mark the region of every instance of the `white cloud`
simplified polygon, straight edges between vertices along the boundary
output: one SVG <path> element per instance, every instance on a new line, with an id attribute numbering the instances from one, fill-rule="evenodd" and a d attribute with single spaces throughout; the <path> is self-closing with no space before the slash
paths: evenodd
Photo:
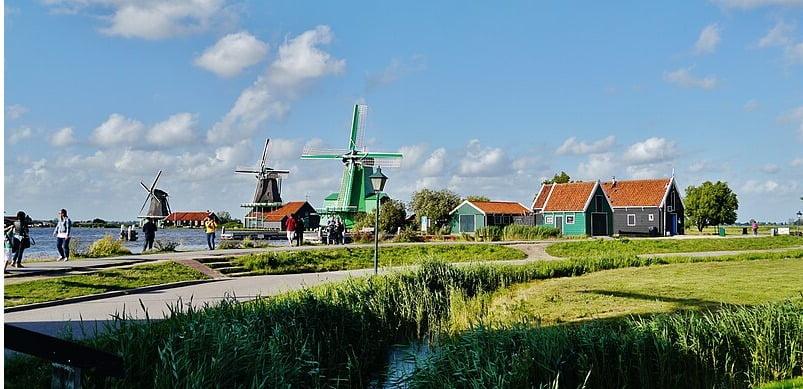
<path id="1" fill-rule="evenodd" d="M 790 166 L 795 167 L 803 167 L 803 157 L 798 157 L 800 158 L 796 158 L 790 162 Z"/>
<path id="2" fill-rule="evenodd" d="M 28 108 L 24 106 L 18 104 L 14 104 L 6 107 L 6 117 L 9 119 L 14 120 L 19 118 L 28 112 Z"/>
<path id="3" fill-rule="evenodd" d="M 194 62 L 198 66 L 210 71 L 222 77 L 230 77 L 238 74 L 244 69 L 260 62 L 267 54 L 269 49 L 268 45 L 247 32 L 244 31 L 227 35 L 219 40 L 216 44 L 206 49 Z"/>
<path id="4" fill-rule="evenodd" d="M 655 163 L 657 164 L 652 164 L 629 166 L 627 167 L 627 171 L 630 178 L 637 179 L 642 179 L 668 176 L 668 174 L 671 170 L 671 166 L 666 163 Z"/>
<path id="5" fill-rule="evenodd" d="M 154 125 L 148 132 L 147 141 L 158 146 L 169 147 L 184 144 L 194 143 L 195 139 L 194 130 L 197 123 L 196 115 L 188 113 L 179 113 L 171 116 L 167 119 Z"/>
<path id="6" fill-rule="evenodd" d="M 269 161 L 295 159 L 299 158 L 301 151 L 301 147 L 298 141 L 292 139 L 276 138 L 271 138 L 269 146 Z M 261 158 L 261 153 L 262 149 L 257 150 L 260 152 L 257 158 Z"/>
<path id="7" fill-rule="evenodd" d="M 404 158 L 402 160 L 402 167 L 407 168 L 417 166 L 419 162 L 425 155 L 428 147 L 424 144 L 418 144 L 414 145 L 402 146 L 398 151 L 403 154 Z"/>
<path id="8" fill-rule="evenodd" d="M 439 148 L 434 150 L 430 156 L 425 160 L 421 167 L 419 171 L 423 177 L 435 177 L 440 175 L 444 171 L 446 155 L 447 155 L 445 148 Z"/>
<path id="9" fill-rule="evenodd" d="M 796 7 L 803 6 L 803 0 L 712 0 L 716 3 L 725 8 L 732 8 L 745 10 L 771 6 L 781 6 Z"/>
<path id="10" fill-rule="evenodd" d="M 768 31 L 766 35 L 761 38 L 758 43 L 758 47 L 762 48 L 780 46 L 785 46 L 793 42 L 790 35 L 795 29 L 794 25 L 779 21 L 775 26 Z"/>
<path id="11" fill-rule="evenodd" d="M 701 78 L 693 75 L 691 72 L 692 68 L 688 68 L 681 68 L 671 72 L 666 72 L 664 75 L 664 80 L 669 83 L 686 88 L 699 88 L 707 90 L 714 89 L 718 83 L 717 77 L 709 75 Z"/>
<path id="12" fill-rule="evenodd" d="M 613 153 L 604 153 L 602 154 L 590 154 L 587 161 L 579 163 L 577 170 L 580 179 L 587 180 L 608 179 L 606 178 L 611 177 L 616 170 L 616 162 Z"/>
<path id="13" fill-rule="evenodd" d="M 627 149 L 624 155 L 624 159 L 630 163 L 639 164 L 643 164 L 661 162 L 667 161 L 675 158 L 677 154 L 676 143 L 665 138 L 653 137 L 640 142 L 634 143 Z"/>
<path id="14" fill-rule="evenodd" d="M 721 40 L 719 25 L 715 23 L 707 26 L 702 30 L 695 44 L 695 53 L 701 54 L 712 53 L 714 51 Z"/>
<path id="15" fill-rule="evenodd" d="M 612 135 L 605 138 L 589 143 L 581 141 L 578 141 L 576 137 L 571 137 L 565 140 L 563 144 L 554 152 L 558 155 L 565 155 L 569 154 L 578 155 L 592 154 L 608 152 L 615 142 L 615 137 Z"/>
<path id="16" fill-rule="evenodd" d="M 28 127 L 22 127 L 9 131 L 10 135 L 9 136 L 7 142 L 11 145 L 15 144 L 25 139 L 29 138 L 33 135 L 33 131 Z"/>
<path id="17" fill-rule="evenodd" d="M 779 172 L 780 171 L 780 167 L 775 164 L 769 163 L 762 166 L 761 169 L 762 172 L 768 174 L 774 174 Z"/>
<path id="18" fill-rule="evenodd" d="M 154 40 L 203 32 L 207 30 L 216 23 L 223 23 L 234 17 L 224 0 L 175 0 L 167 1 L 145 0 L 44 0 L 56 12 L 75 13 L 86 11 L 93 15 L 101 14 L 99 19 L 106 21 L 107 25 L 101 28 L 100 32 L 107 35 Z"/>
<path id="19" fill-rule="evenodd" d="M 482 147 L 479 140 L 474 139 L 468 142 L 465 157 L 459 162 L 459 174 L 463 176 L 497 176 L 502 175 L 503 171 L 507 169 L 507 159 L 504 152 L 501 148 L 490 148 Z"/>
<path id="20" fill-rule="evenodd" d="M 755 111 L 760 108 L 760 105 L 758 101 L 754 99 L 751 99 L 744 104 L 743 109 L 743 110 L 747 112 L 751 112 Z"/>
<path id="21" fill-rule="evenodd" d="M 367 87 L 371 89 L 394 83 L 403 76 L 410 73 L 423 70 L 426 67 L 423 55 L 414 55 L 407 60 L 400 60 L 395 58 L 380 72 L 367 74 L 366 79 Z"/>
<path id="22" fill-rule="evenodd" d="M 50 142 L 53 146 L 62 147 L 67 146 L 75 142 L 73 130 L 71 127 L 65 127 L 53 133 L 50 138 Z"/>
<path id="23" fill-rule="evenodd" d="M 134 143 L 135 141 L 140 140 L 145 143 L 144 135 L 145 131 L 144 125 L 139 121 L 127 118 L 117 113 L 112 113 L 107 120 L 94 130 L 90 140 L 95 144 L 101 146 L 108 147 L 120 145 L 129 145 Z"/>
<path id="24" fill-rule="evenodd" d="M 772 180 L 761 181 L 755 180 L 747 180 L 742 187 L 742 191 L 749 193 L 771 193 L 776 191 L 780 186 L 776 181 Z"/>
<path id="25" fill-rule="evenodd" d="M 219 144 L 235 142 L 248 137 L 269 118 L 281 118 L 289 109 L 291 101 L 296 98 L 306 84 L 323 76 L 342 73 L 345 68 L 345 60 L 335 59 L 317 46 L 330 43 L 333 37 L 329 26 L 318 26 L 299 35 L 281 45 L 278 50 L 278 57 L 268 68 L 266 73 L 258 78 L 253 84 L 244 90 L 228 113 L 207 132 L 207 142 Z"/>

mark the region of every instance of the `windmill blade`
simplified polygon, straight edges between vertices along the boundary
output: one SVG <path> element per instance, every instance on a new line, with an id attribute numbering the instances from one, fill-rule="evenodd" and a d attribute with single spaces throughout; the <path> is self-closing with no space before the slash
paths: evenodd
<path id="1" fill-rule="evenodd" d="M 367 113 L 368 105 L 360 104 L 356 104 L 354 110 L 352 120 L 352 124 L 350 132 L 348 150 L 353 151 L 359 150 L 362 146 L 362 137 L 364 133 L 365 125 L 365 120 Z"/>
<path id="2" fill-rule="evenodd" d="M 153 193 L 153 191 L 156 187 L 158 180 L 160 177 L 162 173 L 162 170 L 160 170 L 157 175 L 149 191 L 151 193 Z"/>
<path id="3" fill-rule="evenodd" d="M 268 150 L 270 139 L 271 138 L 267 138 L 265 142 L 265 144 L 262 155 L 260 165 L 263 170 L 267 165 Z"/>
<path id="4" fill-rule="evenodd" d="M 142 182 L 140 182 L 141 186 L 147 191 L 149 192 L 147 193 L 152 193 L 146 185 Z"/>
<path id="5" fill-rule="evenodd" d="M 377 160 L 368 156 L 367 158 L 363 159 L 361 163 L 365 166 L 368 167 L 380 166 L 383 168 L 397 168 L 401 167 L 401 159 L 387 159 Z"/>
<path id="6" fill-rule="evenodd" d="M 349 152 L 349 150 L 341 149 L 322 148 L 314 147 L 305 147 L 301 155 L 301 159 L 340 159 Z"/>
<path id="7" fill-rule="evenodd" d="M 381 159 L 399 159 L 403 158 L 403 154 L 396 152 L 366 152 L 364 153 L 360 153 L 357 155 L 368 158 Z"/>
<path id="8" fill-rule="evenodd" d="M 239 166 L 235 168 L 235 173 L 259 173 L 262 171 L 258 168 L 254 167 L 239 167 Z"/>
<path id="9" fill-rule="evenodd" d="M 146 197 L 145 201 L 139 212 L 140 216 L 142 213 L 142 212 L 147 205 L 152 195 L 150 192 L 149 193 Z M 143 185 L 144 187 L 144 184 Z"/>

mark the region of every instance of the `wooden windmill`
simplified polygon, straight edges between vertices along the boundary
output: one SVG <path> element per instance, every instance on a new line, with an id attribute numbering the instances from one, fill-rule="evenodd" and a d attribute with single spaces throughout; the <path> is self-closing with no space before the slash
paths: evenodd
<path id="1" fill-rule="evenodd" d="M 403 157 L 402 153 L 390 152 L 368 152 L 363 145 L 365 122 L 368 106 L 357 104 L 354 109 L 347 149 L 320 149 L 306 148 L 301 157 L 302 159 L 321 160 L 341 160 L 344 165 L 340 189 L 326 197 L 324 201 L 324 214 L 330 217 L 336 216 L 342 218 L 347 227 L 352 227 L 359 212 L 372 212 L 376 205 L 374 189 L 369 178 L 374 171 L 374 166 L 380 165 L 380 159 L 382 167 L 393 167 L 398 165 Z M 381 197 L 387 197 L 383 193 Z"/>
<path id="2" fill-rule="evenodd" d="M 146 186 L 143 182 L 140 182 L 141 186 L 146 190 L 147 194 L 145 201 L 140 209 L 138 218 L 145 218 L 164 219 L 171 213 L 168 198 L 168 194 L 166 191 L 156 188 L 159 179 L 162 173 L 161 169 L 150 187 Z M 142 213 L 148 205 L 148 211 L 144 214 Z"/>
<path id="3" fill-rule="evenodd" d="M 243 203 L 240 207 L 250 208 L 251 212 L 246 217 L 246 227 L 252 227 L 256 228 L 260 227 L 256 222 L 262 219 L 259 214 L 271 211 L 282 206 L 281 192 L 281 187 L 283 176 L 289 174 L 289 170 L 277 169 L 268 166 L 269 151 L 269 145 L 270 139 L 266 139 L 265 145 L 263 151 L 262 156 L 257 167 L 236 167 L 235 172 L 239 174 L 253 174 L 257 180 L 255 192 L 251 203 Z"/>

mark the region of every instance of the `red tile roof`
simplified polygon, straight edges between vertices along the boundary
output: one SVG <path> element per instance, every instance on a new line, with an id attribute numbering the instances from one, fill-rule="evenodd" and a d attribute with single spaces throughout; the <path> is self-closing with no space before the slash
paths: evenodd
<path id="1" fill-rule="evenodd" d="M 554 184 L 545 202 L 544 211 L 584 211 L 587 203 L 595 186 L 596 182 L 575 182 L 571 183 Z"/>
<path id="2" fill-rule="evenodd" d="M 643 206 L 658 207 L 662 202 L 666 194 L 668 187 L 671 183 L 671 179 L 667 178 L 661 179 L 625 180 L 614 182 L 606 182 L 602 184 L 603 188 L 607 195 L 613 207 L 638 206 Z"/>
<path id="3" fill-rule="evenodd" d="M 487 214 L 525 214 L 531 211 L 521 204 L 517 202 L 499 201 L 468 201 L 473 205 Z"/>
<path id="4" fill-rule="evenodd" d="M 296 202 L 289 202 L 277 209 L 270 212 L 259 212 L 253 211 L 249 213 L 248 217 L 260 217 L 264 220 L 270 222 L 279 222 L 283 220 L 286 216 L 292 215 L 296 213 L 302 209 L 306 203 L 305 201 L 298 201 Z"/>
<path id="5" fill-rule="evenodd" d="M 166 221 L 175 222 L 180 221 L 184 222 L 188 222 L 203 221 L 208 215 L 208 213 L 204 211 L 193 211 L 189 212 L 173 212 L 167 216 Z"/>
<path id="6" fill-rule="evenodd" d="M 544 184 L 538 194 L 534 202 L 533 209 L 541 209 L 543 208 L 550 190 L 552 188 L 552 184 Z"/>

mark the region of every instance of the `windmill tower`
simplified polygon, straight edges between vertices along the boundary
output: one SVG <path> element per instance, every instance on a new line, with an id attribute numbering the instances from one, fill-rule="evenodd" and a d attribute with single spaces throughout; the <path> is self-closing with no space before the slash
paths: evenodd
<path id="1" fill-rule="evenodd" d="M 281 191 L 281 186 L 283 175 L 289 174 L 289 170 L 274 169 L 268 166 L 269 148 L 270 139 L 266 139 L 265 145 L 263 151 L 258 167 L 237 167 L 234 173 L 243 174 L 253 174 L 257 180 L 257 183 L 252 203 L 244 203 L 240 206 L 252 210 L 244 217 L 246 228 L 262 228 L 262 214 L 276 209 L 282 206 Z"/>
<path id="2" fill-rule="evenodd" d="M 145 201 L 140 209 L 138 218 L 143 219 L 149 218 L 160 219 L 164 219 L 171 213 L 168 198 L 168 194 L 166 191 L 156 188 L 158 181 L 162 173 L 161 169 L 150 187 L 146 186 L 143 182 L 139 182 L 147 193 Z M 148 206 L 148 211 L 144 214 L 142 213 L 146 206 Z"/>
<path id="3" fill-rule="evenodd" d="M 402 153 L 388 152 L 368 152 L 363 145 L 365 122 L 368 106 L 355 104 L 347 149 L 320 149 L 306 148 L 301 157 L 302 159 L 319 160 L 341 160 L 344 167 L 339 191 L 331 194 L 325 198 L 323 216 L 342 218 L 347 227 L 352 227 L 359 212 L 371 212 L 376 206 L 376 200 L 374 190 L 369 177 L 374 172 L 373 167 L 380 165 L 379 160 L 382 160 L 381 167 L 397 167 L 403 157 Z M 384 193 L 381 197 L 387 197 Z"/>

